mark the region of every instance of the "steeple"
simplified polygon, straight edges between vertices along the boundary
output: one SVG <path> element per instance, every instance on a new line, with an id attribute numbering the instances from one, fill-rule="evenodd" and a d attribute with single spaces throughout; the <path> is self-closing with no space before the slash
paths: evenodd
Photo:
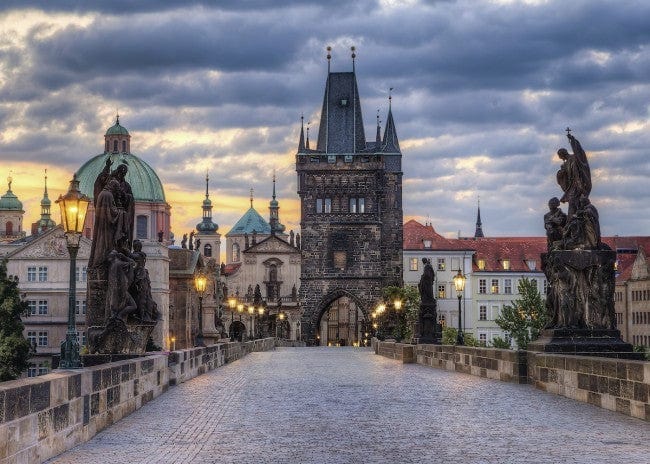
<path id="1" fill-rule="evenodd" d="M 218 229 L 218 225 L 212 221 L 212 203 L 209 197 L 209 176 L 207 170 L 205 180 L 206 183 L 205 198 L 202 203 L 202 208 L 203 212 L 202 217 L 202 222 L 197 224 L 196 228 L 199 234 L 212 234 L 216 233 Z"/>
<path id="2" fill-rule="evenodd" d="M 299 141 L 298 152 L 302 152 L 305 150 L 305 146 L 304 125 L 304 117 L 305 116 L 301 115 L 301 123 L 300 136 Z"/>
<path id="3" fill-rule="evenodd" d="M 381 130 L 380 123 L 381 123 L 379 115 L 379 110 L 378 108 L 376 119 L 377 119 L 376 128 L 376 140 L 375 142 L 378 150 L 381 146 Z"/>
<path id="4" fill-rule="evenodd" d="M 386 153 L 401 153 L 401 152 L 392 113 L 392 93 L 393 88 L 391 87 L 389 91 L 389 107 L 382 146 L 382 151 Z"/>
<path id="5" fill-rule="evenodd" d="M 310 130 L 310 122 L 307 123 L 306 140 L 306 149 L 309 150 L 310 150 L 309 132 Z"/>
<path id="6" fill-rule="evenodd" d="M 52 228 L 57 224 L 51 219 L 51 201 L 48 196 L 47 183 L 47 169 L 45 169 L 44 180 L 44 195 L 40 203 L 41 207 L 41 217 L 38 222 L 37 231 L 39 233 Z"/>
<path id="7" fill-rule="evenodd" d="M 285 228 L 286 227 L 279 222 L 279 203 L 276 199 L 276 176 L 274 171 L 273 178 L 273 187 L 272 200 L 270 201 L 269 208 L 270 213 L 269 220 L 272 235 L 281 234 L 284 232 Z"/>
<path id="8" fill-rule="evenodd" d="M 482 229 L 482 225 L 480 213 L 480 198 L 479 196 L 478 203 L 478 208 L 477 213 L 476 226 L 474 238 L 480 238 L 484 237 L 484 235 Z"/>

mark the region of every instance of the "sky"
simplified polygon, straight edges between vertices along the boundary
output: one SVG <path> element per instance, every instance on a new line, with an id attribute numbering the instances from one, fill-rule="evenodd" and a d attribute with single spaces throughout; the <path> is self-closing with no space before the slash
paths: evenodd
<path id="1" fill-rule="evenodd" d="M 351 71 L 350 46 L 356 46 L 356 70 L 367 137 L 374 138 L 377 111 L 384 122 L 392 86 L 392 109 L 403 155 L 403 207 L 405 220 L 430 221 L 438 232 L 448 237 L 473 235 L 479 198 L 485 236 L 541 236 L 548 199 L 562 194 L 554 176 L 560 165 L 556 150 L 568 146 L 565 129 L 568 125 L 587 152 L 593 176 L 592 203 L 598 208 L 603 235 L 650 235 L 650 162 L 647 154 L 650 149 L 650 2 L 582 0 L 475 1 L 361 0 L 354 1 L 264 0 L 238 1 L 130 0 L 3 0 L 0 9 L 0 179 L 13 175 L 12 191 L 24 202 L 27 225 L 39 218 L 44 169 L 48 168 L 50 199 L 66 191 L 70 177 L 88 159 L 103 151 L 103 135 L 117 115 L 131 134 L 131 151 L 156 169 L 172 209 L 172 231 L 179 237 L 200 222 L 205 173 L 209 171 L 215 221 L 225 235 L 249 206 L 249 190 L 254 188 L 255 208 L 267 218 L 273 172 L 277 172 L 281 221 L 290 229 L 299 230 L 299 199 L 296 192 L 295 161 L 302 113 L 315 142 L 327 70 L 326 46 L 332 46 L 332 71 Z"/>

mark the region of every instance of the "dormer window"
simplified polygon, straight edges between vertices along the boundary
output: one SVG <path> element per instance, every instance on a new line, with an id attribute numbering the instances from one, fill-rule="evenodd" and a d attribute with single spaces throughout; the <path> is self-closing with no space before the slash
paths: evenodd
<path id="1" fill-rule="evenodd" d="M 425 239 L 424 238 L 423 243 L 425 249 L 430 249 L 432 244 L 432 241 L 429 239 Z"/>
<path id="2" fill-rule="evenodd" d="M 484 259 L 478 259 L 477 263 L 479 270 L 484 270 L 485 268 L 486 263 Z"/>
<path id="3" fill-rule="evenodd" d="M 536 270 L 536 260 L 527 260 L 526 262 L 529 269 L 530 270 L 532 271 Z"/>
<path id="4" fill-rule="evenodd" d="M 502 261 L 502 266 L 503 270 L 510 270 L 510 261 L 509 259 L 505 259 L 503 260 Z"/>

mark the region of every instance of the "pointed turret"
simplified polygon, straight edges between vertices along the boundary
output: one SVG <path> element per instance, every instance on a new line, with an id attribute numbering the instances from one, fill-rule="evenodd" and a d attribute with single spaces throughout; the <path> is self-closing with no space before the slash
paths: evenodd
<path id="1" fill-rule="evenodd" d="M 379 113 L 379 109 L 378 108 L 376 117 L 377 121 L 376 134 L 376 139 L 375 144 L 376 142 L 376 147 L 378 150 L 381 146 L 381 130 Z"/>
<path id="2" fill-rule="evenodd" d="M 284 232 L 285 228 L 286 227 L 279 222 L 279 203 L 276 199 L 276 177 L 274 172 L 273 177 L 273 187 L 272 200 L 270 201 L 269 208 L 270 213 L 269 222 L 272 235 L 281 234 Z"/>
<path id="3" fill-rule="evenodd" d="M 301 116 L 301 123 L 300 136 L 299 141 L 298 152 L 304 152 L 305 148 L 304 124 L 304 118 L 305 117 Z"/>
<path id="4" fill-rule="evenodd" d="M 384 136 L 382 146 L 382 151 L 385 153 L 401 153 L 401 152 L 392 113 L 392 95 L 389 95 L 389 109 L 385 128 L 384 132 Z"/>
<path id="5" fill-rule="evenodd" d="M 56 226 L 55 222 L 51 218 L 51 201 L 48 196 L 47 181 L 47 169 L 45 169 L 44 182 L 44 196 L 41 201 L 41 216 L 40 220 L 36 224 L 36 233 L 40 233 L 50 229 Z"/>
<path id="6" fill-rule="evenodd" d="M 474 238 L 480 238 L 484 237 L 484 235 L 482 229 L 482 225 L 480 211 L 480 200 L 479 198 L 478 206 L 476 223 L 476 227 L 475 231 Z"/>
<path id="7" fill-rule="evenodd" d="M 207 172 L 205 177 L 206 185 L 205 198 L 202 203 L 202 208 L 203 212 L 202 217 L 202 221 L 195 226 L 199 234 L 215 234 L 218 229 L 218 225 L 212 221 L 212 203 L 209 197 L 209 176 Z"/>

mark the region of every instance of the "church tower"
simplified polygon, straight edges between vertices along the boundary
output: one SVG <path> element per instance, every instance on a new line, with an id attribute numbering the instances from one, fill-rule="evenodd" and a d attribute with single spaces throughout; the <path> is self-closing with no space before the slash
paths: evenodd
<path id="1" fill-rule="evenodd" d="M 217 264 L 220 262 L 220 235 L 218 232 L 218 225 L 213 222 L 212 209 L 212 203 L 209 197 L 209 177 L 207 171 L 205 181 L 206 183 L 205 198 L 202 203 L 202 221 L 196 225 L 197 233 L 195 237 L 195 243 L 199 242 L 197 249 L 204 257 L 209 258 L 215 257 Z"/>
<path id="2" fill-rule="evenodd" d="M 47 185 L 47 170 L 46 168 L 44 179 L 44 195 L 40 203 L 41 207 L 41 218 L 36 222 L 32 224 L 32 236 L 46 231 L 55 227 L 56 223 L 51 219 L 51 200 L 49 199 Z"/>
<path id="3" fill-rule="evenodd" d="M 8 242 L 25 237 L 25 233 L 22 227 L 22 223 L 24 212 L 22 203 L 12 191 L 12 185 L 13 179 L 10 174 L 7 179 L 8 189 L 6 193 L 0 197 L 0 242 Z"/>
<path id="4" fill-rule="evenodd" d="M 392 285 L 402 286 L 402 249 L 403 233 L 401 153 L 393 117 L 390 99 L 383 139 L 377 136 L 366 142 L 355 69 L 355 51 L 352 47 L 352 72 L 330 72 L 331 55 L 328 47 L 328 73 L 325 87 L 316 150 L 307 147 L 302 126 L 296 161 L 298 191 L 301 201 L 302 258 L 300 300 L 303 309 L 302 326 L 303 338 L 310 344 L 351 344 L 359 342 L 361 330 L 367 326 L 370 313 L 381 297 L 382 288 Z"/>
<path id="5" fill-rule="evenodd" d="M 474 238 L 480 238 L 484 237 L 484 234 L 482 230 L 482 224 L 480 212 L 480 200 L 479 198 L 478 204 L 477 215 L 475 231 Z"/>

